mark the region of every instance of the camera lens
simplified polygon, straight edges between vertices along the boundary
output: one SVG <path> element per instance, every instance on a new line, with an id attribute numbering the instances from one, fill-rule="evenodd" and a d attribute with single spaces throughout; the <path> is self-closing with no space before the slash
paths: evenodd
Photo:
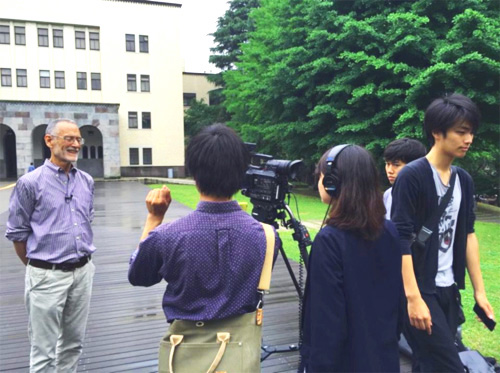
<path id="1" fill-rule="evenodd" d="M 288 176 L 289 178 L 294 179 L 300 166 L 303 162 L 300 160 L 288 161 L 290 160 L 271 160 L 267 162 L 266 167 L 274 169 L 277 173 Z"/>

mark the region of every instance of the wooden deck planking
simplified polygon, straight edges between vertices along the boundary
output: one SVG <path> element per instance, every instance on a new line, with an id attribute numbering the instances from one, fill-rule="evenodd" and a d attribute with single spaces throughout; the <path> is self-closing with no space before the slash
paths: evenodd
<path id="1" fill-rule="evenodd" d="M 96 268 L 91 306 L 83 353 L 79 362 L 78 372 L 156 372 L 158 343 L 167 328 L 161 302 L 165 284 L 160 284 L 149 288 L 133 287 L 127 281 L 128 260 L 139 239 L 146 213 L 143 201 L 149 188 L 137 182 L 98 182 L 96 186 L 94 238 L 97 251 L 93 258 Z M 0 371 L 26 371 L 29 364 L 29 345 L 27 335 L 27 318 L 24 306 L 24 268 L 17 257 L 11 243 L 3 237 L 7 216 L 6 212 L 0 214 L 0 296 Z M 296 292 L 281 257 L 273 270 L 272 291 L 265 300 L 263 336 L 265 345 L 289 345 L 298 343 L 298 305 Z M 271 354 L 262 364 L 263 373 L 295 372 L 298 364 L 298 352 Z M 191 210 L 174 202 L 165 220 L 172 220 L 183 216 Z M 298 264 L 293 263 L 295 270 Z"/>

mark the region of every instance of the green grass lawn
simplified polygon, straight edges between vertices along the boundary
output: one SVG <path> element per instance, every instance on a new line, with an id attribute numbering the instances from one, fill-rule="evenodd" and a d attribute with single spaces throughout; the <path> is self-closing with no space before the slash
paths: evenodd
<path id="1" fill-rule="evenodd" d="M 487 292 L 488 298 L 496 313 L 496 319 L 500 321 L 500 270 L 500 254 L 498 242 L 500 235 L 500 224 L 480 222 L 476 222 L 475 226 L 480 245 L 481 266 Z M 470 348 L 479 350 L 484 356 L 492 356 L 500 361 L 500 326 L 491 332 L 475 319 L 475 315 L 473 311 L 474 299 L 470 283 L 467 283 L 466 291 L 462 291 L 462 301 L 467 322 L 463 325 L 463 335 L 464 343 Z M 322 204 L 318 197 L 308 195 L 296 194 L 299 210 L 297 214 L 295 201 L 293 196 L 289 204 L 296 218 L 300 217 L 303 222 L 312 222 L 317 224 L 322 221 L 326 210 L 326 205 Z M 198 201 L 198 195 L 195 186 L 169 184 L 173 199 L 185 205 L 194 209 Z M 300 256 L 297 243 L 292 238 L 292 230 L 280 230 L 280 234 L 286 254 L 290 259 L 298 261 Z M 251 212 L 251 205 L 248 198 L 238 193 L 234 198 L 239 202 L 248 202 L 247 212 Z M 319 229 L 308 228 L 313 239 Z M 151 185 L 152 189 L 161 185 Z"/>
<path id="2" fill-rule="evenodd" d="M 475 227 L 480 246 L 481 263 L 481 267 L 488 298 L 494 309 L 497 322 L 500 320 L 500 249 L 498 242 L 500 235 L 500 224 L 481 222 L 476 222 Z M 462 301 L 465 314 L 467 320 L 463 328 L 463 338 L 464 342 L 468 347 L 479 350 L 484 356 L 492 356 L 500 361 L 500 329 L 499 324 L 492 333 L 482 325 L 483 324 L 475 319 L 475 314 L 472 310 L 475 303 L 471 284 L 467 281 L 465 291 L 462 291 Z"/>

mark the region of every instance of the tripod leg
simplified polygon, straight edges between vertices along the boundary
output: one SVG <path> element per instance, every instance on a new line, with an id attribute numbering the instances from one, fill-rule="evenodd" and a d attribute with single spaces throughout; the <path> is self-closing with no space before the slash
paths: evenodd
<path id="1" fill-rule="evenodd" d="M 303 299 L 302 298 L 302 290 L 299 285 L 292 268 L 282 246 L 280 248 L 280 252 L 287 268 L 293 283 L 297 291 L 299 298 Z"/>

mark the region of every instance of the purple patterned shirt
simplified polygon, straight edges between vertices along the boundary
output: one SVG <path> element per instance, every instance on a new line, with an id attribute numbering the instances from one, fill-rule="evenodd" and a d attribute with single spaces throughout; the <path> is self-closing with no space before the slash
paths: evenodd
<path id="1" fill-rule="evenodd" d="M 10 198 L 6 235 L 7 239 L 14 241 L 27 241 L 27 257 L 53 263 L 70 262 L 76 261 L 80 258 L 91 254 L 96 250 L 92 243 L 93 235 L 91 228 L 94 212 L 93 206 L 94 184 L 92 177 L 86 173 L 73 167 L 68 174 L 47 159 L 44 165 L 25 175 L 18 180 Z"/>
<path id="2" fill-rule="evenodd" d="M 129 280 L 132 285 L 149 286 L 159 283 L 163 279 L 168 283 L 163 299 L 163 309 L 169 323 L 176 319 L 189 320 L 209 320 L 220 319 L 255 311 L 257 304 L 257 286 L 261 274 L 266 248 L 266 238 L 261 224 L 241 209 L 236 201 L 222 202 L 210 202 L 200 201 L 196 210 L 185 217 L 168 224 L 162 224 L 150 233 L 148 237 L 142 241 L 132 256 L 129 271 Z M 275 234 L 275 258 L 281 244 L 278 235 Z"/>

